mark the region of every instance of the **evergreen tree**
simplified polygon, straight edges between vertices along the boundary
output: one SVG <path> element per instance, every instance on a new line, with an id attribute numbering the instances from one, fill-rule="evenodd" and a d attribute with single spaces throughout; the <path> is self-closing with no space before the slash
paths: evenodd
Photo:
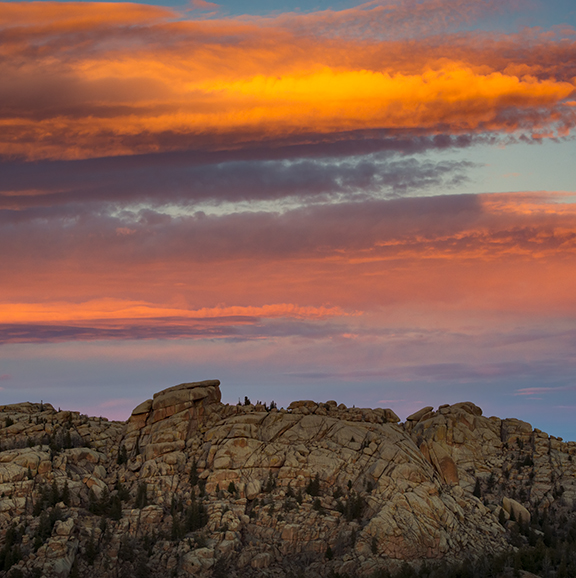
<path id="1" fill-rule="evenodd" d="M 473 495 L 478 498 L 480 499 L 482 496 L 481 486 L 479 478 L 477 476 L 476 480 L 475 485 L 473 492 Z"/>
<path id="2" fill-rule="evenodd" d="M 148 505 L 147 490 L 147 484 L 143 481 L 139 483 L 136 496 L 135 503 L 135 508 L 141 509 Z"/>
<path id="3" fill-rule="evenodd" d="M 197 469 L 197 463 L 196 458 L 193 458 L 190 471 L 189 480 L 191 486 L 194 487 L 198 484 L 199 478 L 199 477 Z"/>
<path id="4" fill-rule="evenodd" d="M 319 495 L 320 493 L 320 484 L 319 475 L 317 472 L 316 475 L 314 479 L 309 481 L 309 482 L 306 488 L 306 492 L 310 495 L 314 497 Z"/>

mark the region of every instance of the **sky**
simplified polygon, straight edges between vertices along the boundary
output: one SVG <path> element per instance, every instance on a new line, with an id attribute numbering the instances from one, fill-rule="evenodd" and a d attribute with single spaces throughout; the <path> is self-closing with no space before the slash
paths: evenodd
<path id="1" fill-rule="evenodd" d="M 472 400 L 488 415 L 520 418 L 553 435 L 576 441 L 576 5 L 570 0 L 412 0 L 317 3 L 194 0 L 162 3 L 0 2 L 0 364 L 0 404 L 42 400 L 60 408 L 125 420 L 135 406 L 158 390 L 183 382 L 220 378 L 224 402 L 235 403 L 245 397 L 286 406 L 295 399 L 332 400 L 359 407 L 391 407 L 402 419 L 422 406 Z"/>

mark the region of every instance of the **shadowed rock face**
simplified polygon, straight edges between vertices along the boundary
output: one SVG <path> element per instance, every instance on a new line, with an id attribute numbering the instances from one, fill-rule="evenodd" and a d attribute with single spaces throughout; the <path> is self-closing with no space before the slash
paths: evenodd
<path id="1" fill-rule="evenodd" d="M 132 576 L 145 565 L 153 576 L 180 575 L 210 576 L 214 568 L 225 568 L 228 576 L 285 576 L 287 564 L 305 569 L 307 576 L 324 576 L 331 570 L 368 576 L 378 567 L 392 567 L 401 560 L 453 559 L 506 549 L 508 535 L 498 518 L 528 519 L 534 502 L 546 507 L 554 502 L 571 509 L 576 497 L 576 473 L 572 460 L 576 445 L 552 438 L 519 420 L 482 417 L 482 410 L 470 402 L 419 410 L 402 425 L 392 409 L 348 408 L 333 401 L 319 403 L 309 400 L 293 402 L 286 411 L 259 406 L 222 405 L 219 380 L 181 384 L 160 392 L 135 408 L 126 424 L 83 416 L 75 412 L 56 412 L 52 406 L 26 403 L 0 407 L 0 537 L 14 521 L 24 534 L 19 544 L 22 560 L 15 565 L 26 573 L 36 569 L 44 576 L 66 577 L 73 567 L 79 576 L 108 576 L 107 567 L 119 565 Z M 485 503 L 472 495 L 477 482 L 482 485 Z M 42 510 L 59 519 L 48 523 L 40 519 Z M 60 501 L 61 516 L 54 516 L 56 502 Z M 334 559 L 324 559 L 329 546 Z"/>

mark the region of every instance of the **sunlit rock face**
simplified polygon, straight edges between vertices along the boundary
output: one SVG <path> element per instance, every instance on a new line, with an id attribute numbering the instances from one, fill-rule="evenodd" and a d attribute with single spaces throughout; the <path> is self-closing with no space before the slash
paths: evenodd
<path id="1" fill-rule="evenodd" d="M 149 460 L 164 454 L 184 449 L 187 440 L 198 432 L 200 428 L 220 405 L 221 395 L 218 379 L 198 382 L 185 383 L 172 387 L 155 394 L 152 400 L 147 400 L 134 409 L 128 423 L 127 431 L 124 441 L 127 451 L 131 452 L 137 447 L 142 450 L 144 459 Z"/>
<path id="2" fill-rule="evenodd" d="M 52 405 L 25 403 L 0 407 L 0 524 L 3 548 L 2 569 L 46 576 L 108 576 L 111 568 L 120 568 L 125 575 L 286 576 L 296 567 L 309 576 L 326 576 L 329 571 L 370 576 L 378 568 L 394 569 L 404 560 L 418 565 L 422 560 L 456 560 L 506 550 L 513 520 L 528 521 L 533 506 L 572 508 L 576 497 L 576 469 L 572 459 L 576 446 L 551 437 L 518 420 L 483 417 L 482 410 L 470 402 L 421 409 L 402 423 L 391 409 L 348 408 L 335 402 L 296 401 L 286 409 L 247 404 L 234 406 L 222 404 L 219 380 L 185 383 L 159 392 L 135 408 L 126 424 L 53 409 Z"/>

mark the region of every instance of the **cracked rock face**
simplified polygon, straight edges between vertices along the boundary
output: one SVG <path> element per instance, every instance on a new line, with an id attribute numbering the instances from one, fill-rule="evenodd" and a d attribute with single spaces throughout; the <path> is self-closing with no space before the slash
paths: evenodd
<path id="1" fill-rule="evenodd" d="M 432 559 L 458 560 L 470 555 L 499 552 L 509 546 L 503 518 L 525 519 L 534 503 L 544 507 L 557 502 L 570 509 L 576 501 L 576 472 L 572 459 L 576 445 L 550 437 L 520 420 L 483 417 L 481 409 L 469 402 L 419 410 L 402 423 L 391 409 L 348 408 L 333 401 L 319 403 L 309 400 L 293 402 L 287 410 L 249 405 L 222 405 L 219 380 L 181 384 L 160 392 L 135 408 L 126 424 L 56 410 L 48 404 L 25 403 L 0 407 L 0 546 L 13 543 L 19 554 L 10 567 L 47 576 L 108 576 L 111 567 L 121 567 L 126 574 L 210 576 L 224 570 L 228 576 L 287 576 L 287 568 L 300 568 L 310 576 L 326 576 L 330 570 L 368 576 L 379 568 L 393 568 L 401 561 Z M 479 483 L 483 490 L 483 501 L 473 495 Z"/>

